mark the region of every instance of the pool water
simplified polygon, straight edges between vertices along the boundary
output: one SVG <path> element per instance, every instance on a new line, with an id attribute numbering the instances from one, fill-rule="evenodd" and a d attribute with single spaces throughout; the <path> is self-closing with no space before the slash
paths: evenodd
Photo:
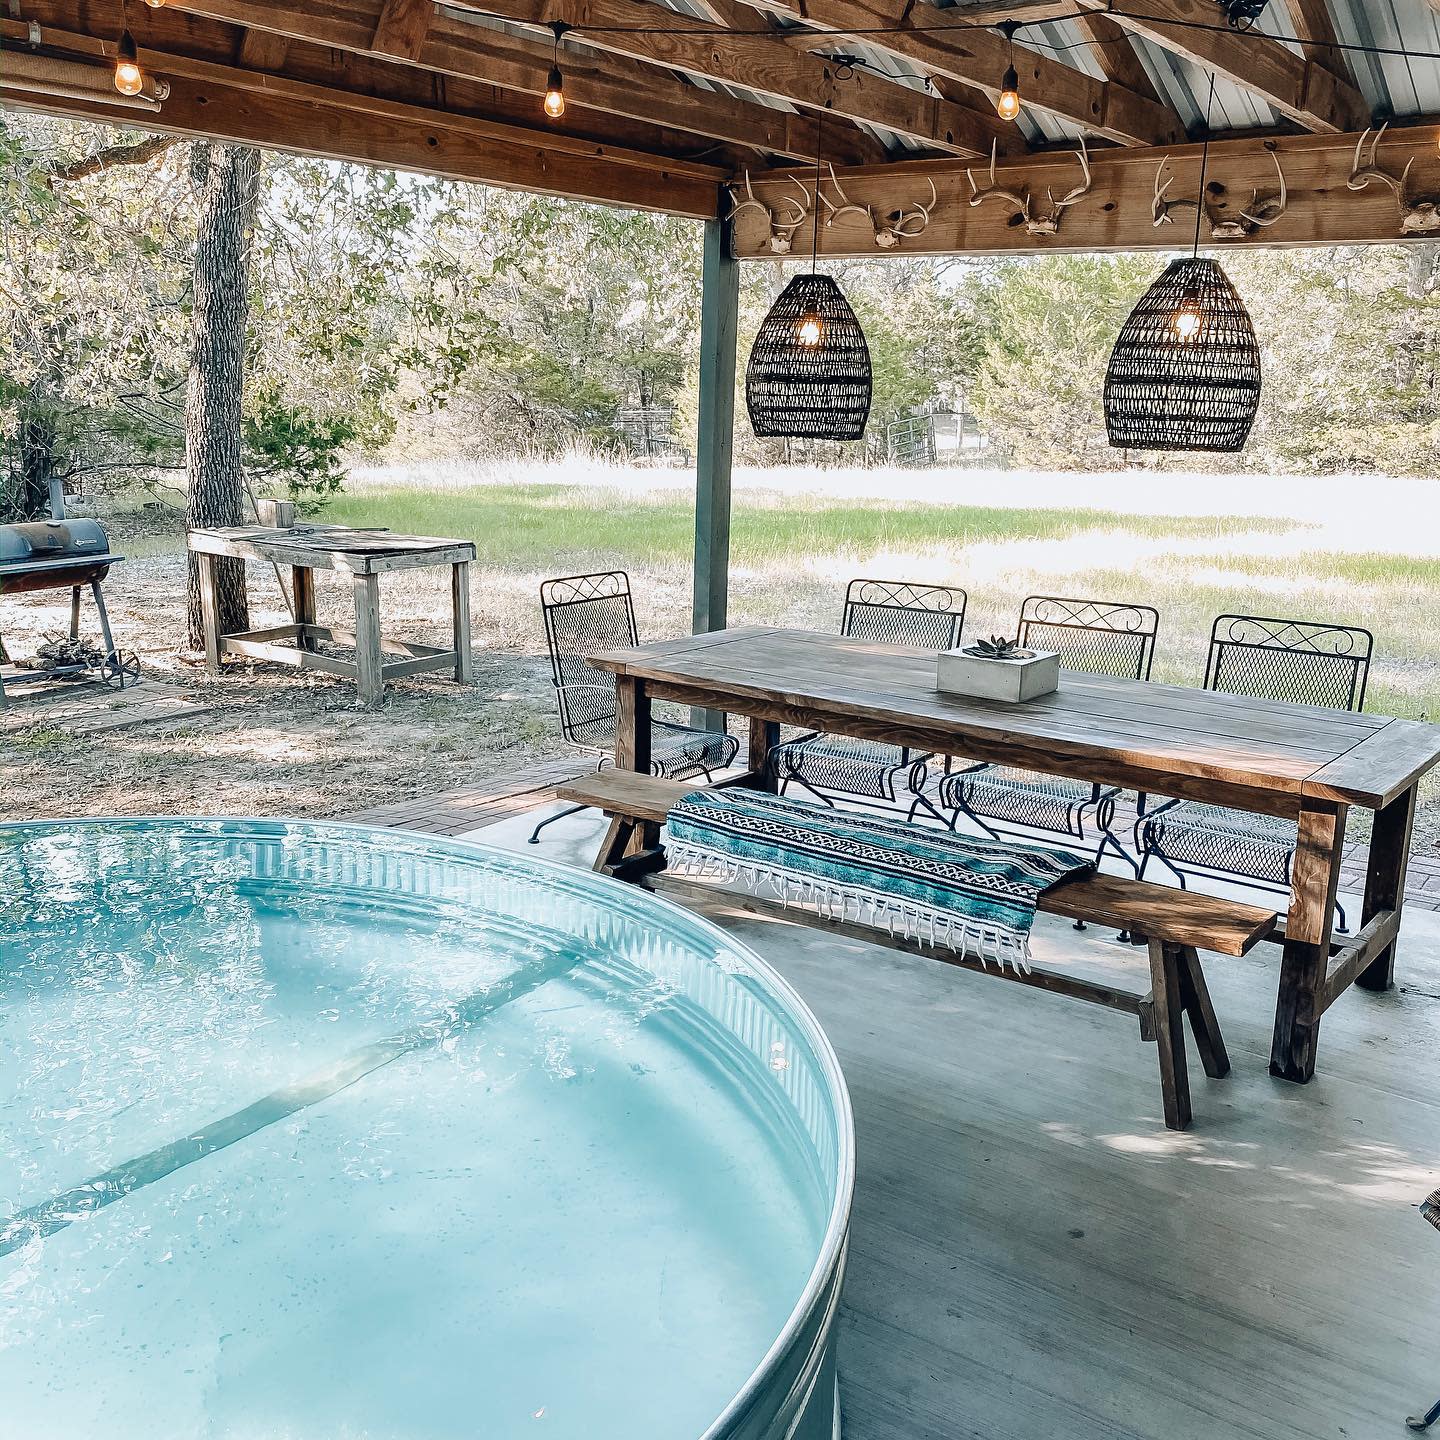
<path id="1" fill-rule="evenodd" d="M 614 883 L 483 849 L 344 827 L 253 821 L 76 822 L 0 828 L 0 1437 L 197 1437 L 213 1440 L 432 1440 L 455 1438 L 702 1436 L 764 1361 L 802 1302 L 843 1201 L 849 1117 L 829 1050 L 806 1011 L 766 968 L 711 926 Z"/>

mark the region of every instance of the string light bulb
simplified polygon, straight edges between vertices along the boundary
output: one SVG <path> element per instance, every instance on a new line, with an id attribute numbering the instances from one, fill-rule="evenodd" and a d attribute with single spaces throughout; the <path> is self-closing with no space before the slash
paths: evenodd
<path id="1" fill-rule="evenodd" d="M 117 46 L 114 82 L 118 92 L 128 97 L 139 95 L 144 88 L 144 75 L 139 64 L 137 45 L 128 27 L 123 30 Z"/>
<path id="2" fill-rule="evenodd" d="M 145 2 L 150 8 L 155 9 L 161 8 L 166 4 L 166 0 L 145 0 Z"/>
<path id="3" fill-rule="evenodd" d="M 564 115 L 566 106 L 563 88 L 563 75 L 558 63 L 559 44 L 563 36 L 571 27 L 564 22 L 556 21 L 550 24 L 555 39 L 552 63 L 547 79 L 543 108 L 546 115 L 553 119 L 559 119 Z"/>
<path id="4" fill-rule="evenodd" d="M 1014 64 L 1014 51 L 1013 40 L 1018 24 L 1012 20 L 1001 23 L 1000 28 L 1010 47 L 1010 62 L 1002 78 L 1001 87 L 996 103 L 996 110 L 1001 119 L 1008 121 L 1017 120 L 1021 110 L 1018 73 Z"/>

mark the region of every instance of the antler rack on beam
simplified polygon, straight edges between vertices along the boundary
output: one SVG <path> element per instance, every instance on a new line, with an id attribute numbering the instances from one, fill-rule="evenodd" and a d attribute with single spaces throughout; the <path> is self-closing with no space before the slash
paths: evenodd
<path id="1" fill-rule="evenodd" d="M 1010 159 L 999 157 L 988 166 L 948 159 L 838 168 L 826 180 L 818 239 L 821 256 L 931 255 L 1174 250 L 1187 247 L 1200 185 L 1201 145 L 1168 148 L 1073 148 Z M 1367 134 L 1258 136 L 1211 142 L 1201 244 L 1291 246 L 1389 242 L 1426 235 L 1430 214 L 1440 214 L 1440 126 L 1429 122 Z M 735 214 L 734 251 L 740 258 L 775 258 L 767 213 L 786 210 L 779 197 L 796 194 L 793 171 L 750 171 L 749 182 L 756 204 Z"/>

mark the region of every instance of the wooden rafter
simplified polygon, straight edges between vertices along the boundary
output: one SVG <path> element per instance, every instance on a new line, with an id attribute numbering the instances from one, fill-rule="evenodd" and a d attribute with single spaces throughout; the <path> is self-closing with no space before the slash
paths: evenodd
<path id="1" fill-rule="evenodd" d="M 1188 248 L 1194 211 L 1186 208 L 1172 223 L 1156 225 L 1153 198 L 1161 160 L 1172 177 L 1169 198 L 1182 200 L 1198 193 L 1202 146 L 1191 144 L 1168 149 L 1107 148 L 1090 151 L 1093 188 L 1065 211 L 1056 234 L 1044 238 L 1029 233 L 1016 206 L 972 203 L 976 189 L 989 186 L 989 173 L 950 159 L 837 169 L 837 179 L 849 202 L 883 216 L 930 204 L 932 182 L 938 199 L 924 229 L 895 248 L 877 250 L 873 228 L 861 212 L 818 231 L 821 256 L 1118 252 Z M 1276 157 L 1284 168 L 1289 205 L 1270 227 L 1254 227 L 1248 235 L 1216 241 L 1206 218 L 1201 244 L 1216 251 L 1239 246 L 1337 245 L 1428 238 L 1402 233 L 1400 207 L 1391 188 L 1375 183 L 1355 192 L 1346 188 L 1358 135 L 1294 134 L 1215 141 L 1209 147 L 1207 195 L 1218 218 L 1236 221 L 1258 194 L 1273 198 L 1277 193 Z M 1049 152 L 1001 161 L 996 170 L 997 187 L 1032 198 L 1035 213 L 1043 212 L 1080 182 L 1081 172 L 1073 153 Z M 1432 194 L 1440 175 L 1434 124 L 1388 131 L 1379 160 L 1395 176 L 1413 158 L 1416 188 Z M 752 209 L 736 215 L 735 250 L 741 258 L 773 259 L 764 217 Z M 783 194 L 785 172 L 771 172 L 753 182 L 761 201 Z"/>
<path id="2" fill-rule="evenodd" d="M 1307 58 L 1349 82 L 1353 82 L 1354 72 L 1346 52 L 1337 46 L 1338 35 L 1326 0 L 1286 0 L 1286 5 L 1303 53 Z"/>
<path id="3" fill-rule="evenodd" d="M 483 0 L 483 11 L 521 24 L 540 25 L 559 20 L 575 26 L 583 43 L 613 54 L 746 88 L 762 94 L 884 127 L 935 149 L 973 155 L 985 153 L 989 138 L 966 109 L 861 69 L 842 82 L 835 81 L 833 64 L 797 51 L 776 35 L 755 33 L 759 22 L 752 11 L 747 30 L 738 31 L 671 12 L 641 0 Z M 637 33 L 652 25 L 660 28 L 652 33 Z"/>
<path id="4" fill-rule="evenodd" d="M 1146 97 L 1160 101 L 1160 96 L 1144 67 L 1126 31 L 1107 16 L 1097 14 L 1076 17 L 1073 22 L 1082 39 L 1088 42 L 1092 54 L 1109 80 Z"/>
<path id="5" fill-rule="evenodd" d="M 285 74 L 261 72 L 231 63 L 230 28 L 186 17 L 172 17 L 163 12 L 134 19 L 145 27 L 141 55 L 148 67 L 168 79 L 182 77 L 251 93 L 274 94 L 372 115 L 379 126 L 394 118 L 459 129 L 515 144 L 536 143 L 541 147 L 578 155 L 597 153 L 651 167 L 703 152 L 712 163 L 745 164 L 746 152 L 730 146 L 717 151 L 702 138 L 574 105 L 568 131 L 536 132 L 534 98 L 458 80 L 448 81 L 438 96 L 432 77 L 414 67 L 392 64 L 312 45 L 286 41 Z M 47 49 L 69 55 L 104 57 L 106 39 L 63 30 L 51 21 L 63 20 L 69 8 L 62 0 L 27 0 L 27 8 L 40 23 Z M 19 22 L 0 21 L 0 42 L 21 40 L 28 32 Z"/>
<path id="6" fill-rule="evenodd" d="M 413 62 L 419 57 L 435 11 L 434 0 L 384 0 L 372 39 L 373 48 L 379 53 Z"/>
<path id="7" fill-rule="evenodd" d="M 1215 8 L 1201 0 L 1129 0 L 1113 15 L 1116 23 L 1162 47 L 1259 94 L 1279 112 L 1305 129 L 1323 133 L 1359 129 L 1369 121 L 1369 109 L 1358 89 L 1325 65 L 1297 53 L 1278 41 L 1253 32 L 1233 33 L 1215 26 Z M 1105 10 L 1110 0 L 1079 0 L 1091 10 Z"/>
<path id="8" fill-rule="evenodd" d="M 567 97 L 571 104 L 741 147 L 763 154 L 799 159 L 814 157 L 817 134 L 816 118 L 707 93 L 637 62 L 575 54 L 566 59 Z M 353 56 L 384 59 L 373 49 L 382 0 L 342 0 L 319 11 L 297 0 L 172 0 L 160 11 L 137 6 L 130 25 L 143 46 L 153 39 L 157 48 L 168 49 L 173 22 L 211 20 Z M 436 14 L 413 66 L 443 84 L 458 78 L 530 96 L 543 95 L 552 46 Z M 26 9 L 51 15 L 53 22 L 105 36 L 113 29 L 112 18 L 93 5 L 80 5 L 81 21 L 93 15 L 94 24 L 75 24 L 75 6 L 29 5 Z M 832 125 L 826 150 L 848 161 L 880 158 L 883 148 L 854 130 L 847 134 Z M 536 106 L 537 136 L 569 127 L 546 122 Z"/>
<path id="9" fill-rule="evenodd" d="M 966 7 L 939 8 L 923 1 L 901 7 L 897 0 L 765 0 L 765 8 L 782 10 L 809 25 L 842 37 L 849 35 L 915 63 L 929 73 L 971 86 L 994 100 L 1009 60 L 1009 47 L 996 31 L 977 26 Z M 1025 103 L 1124 144 L 1169 144 L 1183 137 L 1183 126 L 1171 108 L 1118 82 L 1098 80 L 1076 68 L 1016 44 L 1014 53 Z"/>

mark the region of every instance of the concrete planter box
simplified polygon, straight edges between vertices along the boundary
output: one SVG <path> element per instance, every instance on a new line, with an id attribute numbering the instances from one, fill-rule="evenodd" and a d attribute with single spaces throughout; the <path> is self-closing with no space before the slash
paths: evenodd
<path id="1" fill-rule="evenodd" d="M 944 692 L 1013 703 L 1029 700 L 1054 692 L 1058 687 L 1058 654 L 1051 652 L 1037 651 L 1023 659 L 998 659 L 970 654 L 963 647 L 939 653 L 937 687 Z"/>

